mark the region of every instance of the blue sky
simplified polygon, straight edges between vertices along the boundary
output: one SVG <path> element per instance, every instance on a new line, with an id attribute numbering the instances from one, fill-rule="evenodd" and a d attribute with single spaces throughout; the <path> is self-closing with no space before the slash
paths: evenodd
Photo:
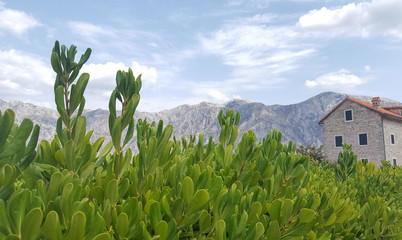
<path id="1" fill-rule="evenodd" d="M 30 0 L 10 1 L 0 0 L 0 98 L 7 101 L 18 100 L 53 107 L 53 84 L 55 75 L 50 66 L 50 55 L 55 39 L 68 46 L 77 45 L 78 58 L 88 47 L 92 48 L 92 55 L 83 70 L 91 75 L 85 95 L 87 109 L 106 108 L 110 94 L 114 88 L 116 71 L 132 67 L 135 75 L 144 74 L 139 111 L 157 111 L 171 108 L 183 104 L 196 104 L 203 101 L 223 103 L 235 97 L 263 103 L 268 105 L 297 103 L 324 91 L 331 91 L 353 94 L 386 97 L 401 101 L 402 51 L 402 0 L 347 1 L 343 0 L 280 0 L 164 1 L 160 0 L 140 1 L 125 0 L 117 1 L 70 1 Z"/>

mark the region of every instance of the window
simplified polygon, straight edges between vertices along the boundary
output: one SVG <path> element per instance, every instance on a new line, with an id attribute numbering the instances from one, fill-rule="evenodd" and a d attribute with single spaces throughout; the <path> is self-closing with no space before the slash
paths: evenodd
<path id="1" fill-rule="evenodd" d="M 368 162 L 368 159 L 366 157 L 365 159 L 361 159 L 361 160 L 365 166 Z"/>
<path id="2" fill-rule="evenodd" d="M 353 119 L 353 117 L 352 110 L 346 110 L 345 113 L 345 121 L 352 121 Z"/>
<path id="3" fill-rule="evenodd" d="M 393 165 L 396 167 L 397 166 L 396 159 L 393 159 Z"/>
<path id="4" fill-rule="evenodd" d="M 342 141 L 342 136 L 335 136 L 335 146 L 338 147 L 342 147 L 343 139 Z"/>
<path id="5" fill-rule="evenodd" d="M 395 135 L 393 134 L 391 134 L 391 144 L 395 144 Z"/>
<path id="6" fill-rule="evenodd" d="M 367 134 L 359 134 L 359 145 L 368 145 L 367 142 Z"/>

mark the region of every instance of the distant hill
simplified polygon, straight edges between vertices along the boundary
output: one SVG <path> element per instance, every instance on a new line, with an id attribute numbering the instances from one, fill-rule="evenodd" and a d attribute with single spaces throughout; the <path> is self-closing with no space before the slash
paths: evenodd
<path id="1" fill-rule="evenodd" d="M 145 118 L 149 121 L 156 121 L 163 120 L 165 124 L 172 124 L 174 127 L 173 135 L 179 138 L 183 136 L 196 135 L 202 132 L 207 136 L 212 135 L 216 141 L 220 131 L 217 116 L 220 110 L 230 108 L 241 113 L 241 119 L 239 125 L 239 140 L 242 134 L 250 129 L 256 133 L 258 140 L 262 140 L 269 132 L 271 129 L 276 128 L 282 132 L 283 141 L 287 141 L 291 140 L 300 145 L 322 145 L 322 130 L 318 122 L 327 112 L 346 97 L 351 95 L 342 94 L 331 92 L 325 92 L 297 104 L 287 105 L 265 105 L 260 103 L 234 99 L 224 104 L 218 104 L 203 102 L 196 105 L 181 105 L 172 109 L 153 113 L 143 112 L 136 112 L 135 119 Z M 8 102 L 0 100 L 0 110 L 3 111 L 8 108 L 12 109 L 16 114 L 17 122 L 21 122 L 23 118 L 29 118 L 41 126 L 40 138 L 49 140 L 53 138 L 58 115 L 57 111 L 50 109 L 16 101 Z M 93 137 L 109 136 L 108 127 L 108 110 L 96 109 L 98 110 L 86 110 L 83 115 L 87 117 L 88 130 L 94 129 Z M 402 105 L 401 103 L 388 99 L 382 99 L 383 106 L 396 105 Z M 372 97 L 362 96 L 351 96 L 364 101 L 370 101 Z M 131 144 L 136 144 L 134 140 Z"/>

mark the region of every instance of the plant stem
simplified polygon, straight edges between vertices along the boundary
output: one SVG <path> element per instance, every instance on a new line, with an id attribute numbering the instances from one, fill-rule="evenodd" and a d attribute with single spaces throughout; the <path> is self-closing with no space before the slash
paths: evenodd
<path id="1" fill-rule="evenodd" d="M 143 177 L 144 178 L 142 178 L 140 186 L 137 194 L 137 198 L 139 198 L 140 194 L 141 191 L 145 181 L 146 177 L 145 173 Z"/>
<path id="2" fill-rule="evenodd" d="M 286 226 L 282 229 L 281 234 L 282 235 L 293 222 L 293 220 L 294 216 L 292 216 L 289 220 Z"/>
<path id="3" fill-rule="evenodd" d="M 184 214 L 178 222 L 177 222 L 176 226 L 178 227 L 184 219 L 185 217 L 185 216 Z"/>
<path id="4" fill-rule="evenodd" d="M 278 196 L 282 190 L 284 186 L 285 186 L 287 182 L 290 178 L 291 177 L 287 177 L 283 182 L 283 183 L 278 191 L 274 197 L 270 202 L 272 203 Z"/>
<path id="5" fill-rule="evenodd" d="M 117 151 L 116 162 L 115 176 L 117 181 L 119 178 L 119 167 L 121 155 L 121 150 L 120 147 Z"/>
<path id="6" fill-rule="evenodd" d="M 124 101 L 122 105 L 122 116 L 123 118 L 125 114 L 127 109 L 128 103 L 128 101 Z"/>
<path id="7" fill-rule="evenodd" d="M 68 88 L 69 88 L 68 83 L 68 74 L 64 79 L 64 87 L 65 105 L 68 118 L 66 126 L 67 128 L 68 135 L 68 139 L 71 140 L 72 138 L 71 120 L 71 115 L 69 107 L 69 102 L 68 93 L 69 95 Z"/>
<path id="8" fill-rule="evenodd" d="M 238 181 L 239 180 L 243 170 L 244 170 L 245 164 L 245 160 L 242 164 L 242 166 L 238 175 L 237 180 Z"/>
<path id="9" fill-rule="evenodd" d="M 215 232 L 215 228 L 214 228 L 207 237 L 208 238 L 210 238 Z"/>

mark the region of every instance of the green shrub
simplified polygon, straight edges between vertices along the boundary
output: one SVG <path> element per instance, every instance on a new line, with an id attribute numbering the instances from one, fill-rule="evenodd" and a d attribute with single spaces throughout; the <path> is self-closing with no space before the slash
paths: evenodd
<path id="1" fill-rule="evenodd" d="M 84 72 L 73 85 L 82 65 L 89 59 L 90 49 L 86 52 L 78 63 L 74 63 L 75 45 L 67 49 L 56 42 L 51 59 L 53 68 L 57 74 L 55 86 L 56 103 L 60 117 L 57 126 L 57 134 L 51 142 L 42 140 L 36 148 L 39 128 L 26 119 L 18 126 L 14 124 L 14 114 L 10 109 L 0 116 L 0 239 L 251 239 L 400 239 L 402 226 L 401 187 L 402 172 L 400 167 L 382 166 L 377 169 L 371 164 L 356 163 L 356 158 L 349 147 L 341 154 L 339 167 L 333 168 L 324 165 L 310 164 L 310 157 L 296 150 L 296 143 L 283 144 L 281 133 L 274 129 L 260 143 L 252 131 L 245 132 L 238 140 L 239 113 L 228 109 L 225 113 L 221 111 L 218 116 L 221 131 L 218 144 L 210 136 L 206 142 L 203 135 L 184 137 L 179 140 L 172 138 L 173 126 L 138 119 L 136 124 L 138 155 L 129 148 L 124 148 L 134 134 L 134 113 L 140 99 L 141 77 L 135 78 L 131 70 L 117 72 L 116 85 L 109 102 L 109 126 L 112 142 L 103 146 L 104 137 L 91 142 L 92 130 L 86 131 L 86 118 L 80 115 L 86 100 L 83 95 L 89 75 Z M 121 104 L 121 115 L 117 116 L 117 99 Z"/>

